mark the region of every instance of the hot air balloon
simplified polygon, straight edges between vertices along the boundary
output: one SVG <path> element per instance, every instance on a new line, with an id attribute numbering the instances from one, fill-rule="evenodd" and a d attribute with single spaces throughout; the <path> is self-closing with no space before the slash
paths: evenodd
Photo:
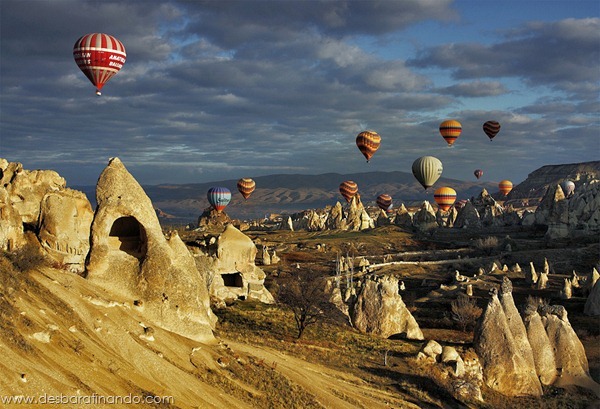
<path id="1" fill-rule="evenodd" d="M 511 190 L 512 190 L 513 186 L 512 182 L 508 180 L 504 180 L 499 183 L 499 189 L 501 193 L 505 196 L 507 196 Z"/>
<path id="2" fill-rule="evenodd" d="M 480 169 L 476 169 L 474 172 L 475 177 L 478 179 L 483 175 L 483 171 Z"/>
<path id="3" fill-rule="evenodd" d="M 220 213 L 223 209 L 227 206 L 231 199 L 231 194 L 230 190 L 224 187 L 212 187 L 207 191 L 207 196 L 208 200 L 212 207 Z"/>
<path id="4" fill-rule="evenodd" d="M 237 187 L 239 191 L 245 199 L 249 199 L 248 198 L 252 193 L 255 190 L 256 184 L 254 180 L 250 178 L 241 178 L 237 183 Z"/>
<path id="5" fill-rule="evenodd" d="M 443 169 L 442 162 L 437 158 L 430 156 L 424 156 L 415 160 L 412 166 L 412 173 L 422 186 L 426 189 L 432 186 L 438 180 L 442 173 Z"/>
<path id="6" fill-rule="evenodd" d="M 387 212 L 391 211 L 393 205 L 392 198 L 390 195 L 386 194 L 380 194 L 377 198 L 376 202 L 379 208 Z"/>
<path id="7" fill-rule="evenodd" d="M 446 120 L 441 123 L 439 127 L 439 131 L 442 136 L 448 144 L 450 146 L 452 146 L 461 133 L 462 129 L 460 122 L 453 120 Z"/>
<path id="8" fill-rule="evenodd" d="M 345 198 L 347 202 L 350 202 L 354 196 L 355 196 L 358 191 L 358 185 L 353 181 L 345 181 L 340 184 L 339 189 L 341 195 Z"/>
<path id="9" fill-rule="evenodd" d="M 570 180 L 564 180 L 560 185 L 562 189 L 565 196 L 565 197 L 569 197 L 570 196 L 574 193 L 575 187 L 575 183 Z"/>
<path id="10" fill-rule="evenodd" d="M 443 211 L 448 211 L 456 200 L 456 191 L 449 187 L 439 187 L 434 193 L 434 200 Z"/>
<path id="11" fill-rule="evenodd" d="M 359 133 L 356 139 L 356 144 L 367 160 L 368 163 L 375 152 L 376 152 L 380 145 L 381 141 L 381 137 L 376 132 L 372 131 L 364 131 Z"/>
<path id="12" fill-rule="evenodd" d="M 81 70 L 97 89 L 96 94 L 101 96 L 101 90 L 105 83 L 113 77 L 122 67 L 126 60 L 126 52 L 122 43 L 117 39 L 111 35 L 100 33 L 92 33 L 83 36 L 76 41 L 73 48 L 73 55 L 76 63 Z"/>
<path id="13" fill-rule="evenodd" d="M 495 121 L 488 121 L 483 124 L 483 129 L 487 136 L 489 137 L 490 141 L 493 139 L 500 130 L 501 126 L 499 122 Z"/>

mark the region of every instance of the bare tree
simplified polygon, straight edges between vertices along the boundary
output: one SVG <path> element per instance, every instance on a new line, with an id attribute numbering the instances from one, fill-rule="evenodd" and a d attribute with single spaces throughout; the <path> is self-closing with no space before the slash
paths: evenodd
<path id="1" fill-rule="evenodd" d="M 464 333 L 468 327 L 473 325 L 482 313 L 482 308 L 477 307 L 475 299 L 473 299 L 466 295 L 462 294 L 458 296 L 458 298 L 451 303 L 452 318 L 461 328 Z"/>
<path id="2" fill-rule="evenodd" d="M 281 303 L 287 306 L 292 310 L 298 332 L 297 339 L 301 337 L 307 327 L 317 322 L 326 316 L 327 311 L 332 307 L 325 290 L 326 286 L 326 279 L 313 270 L 304 270 L 293 273 L 282 280 L 279 284 L 278 298 Z"/>

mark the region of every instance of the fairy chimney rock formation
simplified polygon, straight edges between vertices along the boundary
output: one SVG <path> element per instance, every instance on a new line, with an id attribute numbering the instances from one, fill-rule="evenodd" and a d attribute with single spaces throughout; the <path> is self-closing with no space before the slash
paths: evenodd
<path id="1" fill-rule="evenodd" d="M 531 364 L 529 359 L 524 357 L 521 352 L 521 347 L 511 332 L 511 328 L 503 307 L 494 288 L 491 292 L 490 298 L 476 326 L 474 337 L 474 347 L 480 359 L 482 366 L 486 385 L 495 390 L 508 396 L 520 396 L 527 395 L 542 396 L 542 388 L 535 371 Z"/>
<path id="2" fill-rule="evenodd" d="M 90 230 L 94 214 L 90 203 L 85 194 L 68 188 L 60 191 L 47 193 L 41 203 L 38 231 L 38 237 L 43 249 L 54 259 L 70 268 L 76 272 L 83 272 L 85 267 L 85 261 L 90 247 L 89 242 Z"/>
<path id="3" fill-rule="evenodd" d="M 416 321 L 404 303 L 398 291 L 398 279 L 391 276 L 378 277 L 374 276 L 369 276 L 364 278 L 357 290 L 357 296 L 355 302 L 349 308 L 351 320 L 355 328 L 364 333 L 370 333 L 385 338 L 398 334 L 404 335 L 409 339 L 423 340 L 423 335 Z"/>
<path id="4" fill-rule="evenodd" d="M 258 251 L 252 240 L 232 224 L 228 224 L 223 232 L 219 235 L 216 243 L 217 247 L 216 253 L 211 257 L 212 263 L 209 268 L 213 275 L 211 282 L 210 294 L 218 300 L 237 299 L 252 299 L 267 303 L 275 303 L 271 293 L 264 287 L 265 272 L 255 265 L 255 259 Z"/>
<path id="5" fill-rule="evenodd" d="M 438 227 L 436 213 L 431 205 L 428 201 L 423 201 L 423 202 L 419 210 L 414 214 L 413 219 L 413 224 L 417 229 L 427 231 Z"/>
<path id="6" fill-rule="evenodd" d="M 591 316 L 596 316 L 600 315 L 600 284 L 596 281 L 590 293 L 587 298 L 586 302 L 584 306 L 584 314 Z"/>
<path id="7" fill-rule="evenodd" d="M 456 218 L 454 222 L 453 227 L 458 228 L 473 228 L 478 229 L 482 226 L 479 213 L 471 201 L 467 201 L 463 207 L 459 210 Z"/>
<path id="8" fill-rule="evenodd" d="M 212 330 L 217 318 L 212 314 L 205 278 L 198 270 L 194 259 L 177 233 L 170 233 L 167 238 L 163 233 L 156 213 L 148 196 L 118 158 L 112 158 L 99 177 L 96 189 L 97 206 L 91 229 L 91 245 L 86 268 L 87 278 L 95 284 L 104 288 L 114 296 L 122 298 L 142 308 L 146 317 L 156 325 L 168 330 L 201 342 L 212 342 L 214 338 Z"/>
<path id="9" fill-rule="evenodd" d="M 528 304 L 524 314 L 524 322 L 527 332 L 527 337 L 533 353 L 536 371 L 540 380 L 543 385 L 550 385 L 554 383 L 557 377 L 554 352 L 544 326 L 544 322 L 537 310 L 537 305 Z"/>

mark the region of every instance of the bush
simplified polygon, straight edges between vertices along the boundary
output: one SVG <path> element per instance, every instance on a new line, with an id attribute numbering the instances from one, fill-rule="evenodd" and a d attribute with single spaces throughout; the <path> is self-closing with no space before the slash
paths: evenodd
<path id="1" fill-rule="evenodd" d="M 484 238 L 478 238 L 474 244 L 476 248 L 484 252 L 488 255 L 490 255 L 497 249 L 499 245 L 499 241 L 497 237 L 493 236 L 489 236 Z"/>
<path id="2" fill-rule="evenodd" d="M 452 318 L 461 328 L 464 333 L 468 327 L 472 327 L 480 316 L 482 312 L 481 308 L 477 307 L 475 299 L 473 299 L 461 293 L 458 298 L 451 303 L 452 314 Z"/>

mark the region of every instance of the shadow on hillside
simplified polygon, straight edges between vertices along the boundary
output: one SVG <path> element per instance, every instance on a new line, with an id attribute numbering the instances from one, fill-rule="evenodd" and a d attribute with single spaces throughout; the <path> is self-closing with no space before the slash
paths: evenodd
<path id="1" fill-rule="evenodd" d="M 442 389 L 429 378 L 423 376 L 399 372 L 388 369 L 384 367 L 361 367 L 361 369 L 374 375 L 387 378 L 391 381 L 389 386 L 393 387 L 400 393 L 413 403 L 417 404 L 421 408 L 427 409 L 432 408 L 445 408 L 443 409 L 468 408 L 446 391 Z"/>

